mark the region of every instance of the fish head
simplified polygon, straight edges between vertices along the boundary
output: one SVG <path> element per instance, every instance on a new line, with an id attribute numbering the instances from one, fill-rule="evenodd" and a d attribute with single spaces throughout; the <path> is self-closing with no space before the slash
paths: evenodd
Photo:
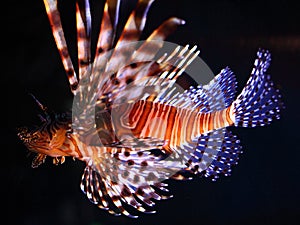
<path id="1" fill-rule="evenodd" d="M 70 124 L 65 117 L 66 116 L 57 115 L 54 119 L 48 118 L 40 125 L 34 128 L 24 127 L 17 128 L 17 135 L 19 138 L 27 148 L 31 152 L 39 153 L 53 157 L 58 157 L 67 155 L 64 151 L 63 145 L 67 140 L 67 135 L 71 125 Z"/>
<path id="2" fill-rule="evenodd" d="M 30 129 L 27 127 L 19 127 L 21 128 L 17 128 L 17 134 L 19 138 L 27 148 L 30 152 L 31 151 L 38 153 L 42 151 L 44 152 L 50 149 L 49 146 L 51 139 L 50 135 L 46 132 L 42 132 L 41 129 Z"/>

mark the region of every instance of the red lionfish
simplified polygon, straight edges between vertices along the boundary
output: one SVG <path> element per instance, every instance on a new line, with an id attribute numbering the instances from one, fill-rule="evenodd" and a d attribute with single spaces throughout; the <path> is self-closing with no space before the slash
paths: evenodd
<path id="1" fill-rule="evenodd" d="M 104 6 L 101 26 L 95 56 L 91 57 L 91 18 L 89 0 L 76 1 L 76 12 L 78 47 L 78 59 L 79 75 L 77 76 L 68 52 L 56 0 L 44 0 L 56 44 L 69 80 L 71 92 L 78 98 L 75 107 L 81 115 L 95 115 L 94 125 L 89 128 L 88 122 L 77 115 L 72 117 L 71 113 L 50 113 L 45 106 L 35 99 L 42 110 L 41 124 L 37 129 L 19 128 L 18 135 L 30 151 L 37 153 L 32 163 L 32 167 L 37 167 L 45 161 L 46 156 L 53 156 L 53 163 L 58 165 L 65 161 L 65 155 L 84 161 L 86 165 L 80 186 L 83 191 L 91 202 L 115 215 L 123 214 L 130 217 L 138 217 L 129 212 L 133 209 L 146 213 L 151 213 L 156 200 L 171 198 L 164 179 L 190 179 L 196 176 L 217 179 L 220 174 L 229 175 L 233 165 L 237 164 L 241 150 L 239 140 L 226 127 L 231 126 L 248 127 L 263 126 L 278 118 L 282 107 L 281 96 L 266 72 L 271 60 L 269 51 L 260 49 L 249 79 L 241 93 L 235 99 L 236 79 L 228 67 L 224 69 L 207 85 L 190 88 L 181 93 L 175 93 L 172 88 L 177 79 L 198 54 L 195 46 L 189 50 L 189 46 L 176 48 L 171 54 L 155 59 L 155 55 L 162 48 L 161 42 L 180 25 L 184 24 L 183 20 L 174 17 L 165 21 L 138 47 L 130 54 L 130 46 L 126 45 L 138 41 L 145 25 L 146 15 L 153 0 L 139 0 L 135 8 L 131 13 L 118 39 L 116 33 L 120 3 L 119 0 L 107 0 Z M 83 102 L 94 101 L 94 107 L 81 108 Z M 74 121 L 80 122 L 77 131 L 71 126 Z M 80 89 L 93 90 L 86 94 Z M 101 144 L 96 144 L 95 137 Z M 79 85 L 79 81 L 83 81 L 83 85 Z M 118 65 L 127 65 L 122 68 Z M 111 54 L 105 54 L 111 50 Z"/>

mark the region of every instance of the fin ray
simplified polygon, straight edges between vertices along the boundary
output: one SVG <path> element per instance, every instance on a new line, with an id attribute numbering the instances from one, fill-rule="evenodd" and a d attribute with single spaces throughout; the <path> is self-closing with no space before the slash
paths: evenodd
<path id="1" fill-rule="evenodd" d="M 279 119 L 280 112 L 284 106 L 283 105 L 280 94 L 278 89 L 275 88 L 273 83 L 270 79 L 270 76 L 265 74 L 267 69 L 270 66 L 271 56 L 268 50 L 260 50 L 256 53 L 258 58 L 255 61 L 253 70 L 249 79 L 246 85 L 240 94 L 234 102 L 232 107 L 234 108 L 233 111 L 235 126 L 252 127 L 259 126 L 263 126 L 269 124 L 274 120 Z"/>
<path id="2" fill-rule="evenodd" d="M 69 54 L 61 23 L 60 14 L 57 7 L 57 0 L 44 0 L 44 4 L 47 12 L 48 18 L 52 28 L 52 32 L 59 52 L 61 57 L 64 68 L 67 74 L 71 90 L 75 95 L 75 93 L 78 85 L 78 81 L 77 76 L 72 63 L 71 58 Z"/>

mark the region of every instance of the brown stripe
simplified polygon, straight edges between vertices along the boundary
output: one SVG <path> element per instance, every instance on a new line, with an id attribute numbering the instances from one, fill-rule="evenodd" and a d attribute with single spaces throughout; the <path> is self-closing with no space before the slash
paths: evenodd
<path id="1" fill-rule="evenodd" d="M 59 52 L 66 72 L 67 72 L 69 82 L 71 87 L 71 91 L 75 91 L 77 86 L 77 79 L 67 48 L 66 41 L 63 32 L 61 21 L 60 14 L 57 8 L 57 4 L 55 0 L 54 2 L 48 0 L 44 0 L 44 4 L 46 8 L 47 14 L 52 30 L 53 35 Z"/>
<path id="2" fill-rule="evenodd" d="M 206 114 L 200 113 L 202 114 L 197 114 L 200 115 L 199 122 L 198 120 L 200 134 L 203 134 L 204 132 L 203 126 L 205 121 L 204 120 L 204 115 Z M 196 124 L 195 122 L 195 124 L 194 127 Z"/>
<path id="3" fill-rule="evenodd" d="M 48 14 L 48 18 L 49 18 L 51 25 L 52 23 L 53 28 L 61 27 L 61 23 L 60 14 L 58 10 L 56 9 L 54 10 L 50 10 Z"/>
<path id="4" fill-rule="evenodd" d="M 233 125 L 233 122 L 230 117 L 230 107 L 226 108 L 226 120 L 229 125 Z"/>
<path id="5" fill-rule="evenodd" d="M 193 133 L 192 134 L 193 130 L 193 129 L 196 117 L 196 113 L 194 112 L 190 112 L 190 113 L 187 119 L 187 124 L 185 129 L 187 140 L 185 141 L 191 141 Z"/>
<path id="6" fill-rule="evenodd" d="M 84 39 L 85 41 L 86 37 L 86 32 L 84 28 L 84 27 L 80 28 L 77 28 L 77 38 L 81 40 Z"/>
<path id="7" fill-rule="evenodd" d="M 142 24 L 141 25 L 142 20 L 146 18 L 146 14 L 150 6 L 153 1 L 154 0 L 140 0 L 135 10 L 135 22 L 138 29 L 143 29 Z"/>
<path id="8" fill-rule="evenodd" d="M 131 126 L 135 124 L 133 123 L 137 123 L 139 119 L 142 114 L 143 106 L 147 103 L 144 101 L 139 101 L 135 103 L 134 104 L 134 108 L 132 109 L 131 110 L 129 114 L 129 121 Z"/>
<path id="9" fill-rule="evenodd" d="M 176 112 L 174 120 L 174 123 L 172 127 L 173 127 L 172 132 L 171 139 L 169 143 L 170 146 L 176 146 L 180 145 L 181 126 L 180 113 L 181 112 Z"/>
<path id="10" fill-rule="evenodd" d="M 166 140 L 170 140 L 173 128 L 173 126 L 175 122 L 175 118 L 177 114 L 177 110 L 176 108 L 171 106 L 167 106 L 167 107 L 169 110 L 167 121 L 167 124 L 166 131 L 164 139 Z"/>
<path id="11" fill-rule="evenodd" d="M 213 113 L 209 113 L 208 116 L 209 116 L 208 121 L 208 131 L 210 131 L 214 129 L 214 122 L 215 116 L 215 112 L 211 112 Z"/>
<path id="12" fill-rule="evenodd" d="M 226 126 L 225 125 L 225 119 L 223 118 L 226 118 L 226 110 L 220 110 L 222 111 L 217 111 L 219 112 L 218 117 L 219 128 L 222 127 Z"/>
<path id="13" fill-rule="evenodd" d="M 169 19 L 164 22 L 152 33 L 150 37 L 152 40 L 163 39 L 163 40 L 172 33 L 176 30 L 177 26 L 182 24 L 183 22 L 183 21 L 177 18 L 174 17 Z"/>
<path id="14" fill-rule="evenodd" d="M 137 40 L 138 36 L 139 38 L 140 32 L 138 30 L 134 30 L 132 29 L 130 30 L 124 30 L 124 31 L 121 38 L 120 39 L 121 43 L 124 40 Z"/>
<path id="15" fill-rule="evenodd" d="M 130 124 L 134 123 L 134 120 L 136 116 L 136 112 L 137 113 L 139 109 L 141 104 L 140 105 L 141 101 L 137 102 L 136 101 L 133 105 L 132 109 L 130 110 L 129 117 L 129 122 Z"/>
<path id="16" fill-rule="evenodd" d="M 160 127 L 160 124 L 157 124 L 157 120 L 155 119 L 159 118 L 162 119 L 161 116 L 161 115 L 163 111 L 163 105 L 159 104 L 153 103 L 153 106 L 149 114 L 148 119 L 147 127 L 143 128 L 147 130 L 144 131 L 145 137 L 150 137 L 163 138 L 158 131 L 157 135 L 157 127 Z M 153 126 L 155 127 L 153 130 Z"/>
<path id="17" fill-rule="evenodd" d="M 118 17 L 120 2 L 119 4 L 120 0 L 107 0 L 108 12 L 109 17 L 111 20 L 113 28 L 114 27 L 116 26 L 118 21 L 117 22 Z"/>
<path id="18" fill-rule="evenodd" d="M 97 62 L 97 58 L 102 52 L 107 50 L 111 47 L 114 34 L 113 32 L 113 28 L 111 22 L 109 14 L 107 11 L 107 3 L 106 2 L 102 18 L 100 32 L 99 37 L 97 43 L 97 48 L 95 58 L 95 62 Z"/>
<path id="19" fill-rule="evenodd" d="M 74 151 L 78 154 L 79 158 L 82 158 L 83 156 L 79 148 L 78 147 L 76 140 L 71 137 L 69 137 L 69 139 L 72 143 L 74 146 Z"/>
<path id="20" fill-rule="evenodd" d="M 137 126 L 133 129 L 132 130 L 132 131 L 135 136 L 139 136 L 141 132 L 145 125 L 148 118 L 148 116 L 151 111 L 151 110 L 153 103 L 148 101 L 146 101 L 142 110 L 142 113 L 139 119 L 139 121 L 137 121 Z"/>

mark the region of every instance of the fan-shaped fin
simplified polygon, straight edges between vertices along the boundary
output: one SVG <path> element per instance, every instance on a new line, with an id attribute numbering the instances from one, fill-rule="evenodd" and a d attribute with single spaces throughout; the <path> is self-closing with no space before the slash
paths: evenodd
<path id="1" fill-rule="evenodd" d="M 284 106 L 283 105 L 279 91 L 274 85 L 270 78 L 270 76 L 265 74 L 270 64 L 271 58 L 269 51 L 265 50 L 259 50 L 257 53 L 257 59 L 255 60 L 254 67 L 252 71 L 251 75 L 246 85 L 240 94 L 234 102 L 233 106 L 234 108 L 233 113 L 235 126 L 239 126 L 248 127 L 263 126 L 271 123 L 271 121 L 275 120 L 280 118 L 280 112 Z"/>
<path id="2" fill-rule="evenodd" d="M 172 178 L 177 179 L 186 179 L 191 178 L 195 175 L 199 175 L 211 178 L 212 180 L 216 180 L 220 174 L 224 174 L 226 176 L 230 175 L 231 167 L 237 163 L 239 159 L 239 155 L 243 152 L 241 150 L 240 141 L 232 133 L 225 128 L 219 129 L 209 133 L 201 135 L 198 140 L 198 145 L 190 155 L 192 156 L 187 161 L 187 167 L 175 174 Z"/>
<path id="3" fill-rule="evenodd" d="M 106 210 L 115 215 L 123 214 L 129 217 L 135 218 L 138 217 L 129 212 L 133 209 L 140 212 L 147 213 L 155 213 L 151 209 L 155 204 L 153 200 L 159 200 L 168 198 L 171 195 L 163 195 L 168 191 L 165 187 L 166 185 L 160 182 L 156 182 L 159 178 L 159 174 L 154 171 L 149 173 L 145 168 L 138 173 L 136 169 L 130 170 L 122 169 L 122 165 L 118 163 L 116 164 L 110 164 L 110 169 L 102 165 L 87 166 L 84 171 L 80 185 L 81 189 L 92 203 L 96 204 L 101 208 Z M 107 171 L 101 175 L 104 169 Z M 131 205 L 131 209 L 127 207 Z M 114 172 L 113 170 L 118 170 Z"/>

